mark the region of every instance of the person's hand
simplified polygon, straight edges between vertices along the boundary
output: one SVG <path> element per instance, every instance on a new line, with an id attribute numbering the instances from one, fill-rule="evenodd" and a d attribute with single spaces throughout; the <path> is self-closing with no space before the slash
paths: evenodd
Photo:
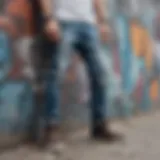
<path id="1" fill-rule="evenodd" d="M 46 35 L 47 35 L 49 39 L 55 42 L 60 40 L 60 30 L 58 22 L 53 20 L 51 20 L 47 22 L 44 28 L 44 31 Z"/>
<path id="2" fill-rule="evenodd" d="M 102 24 L 97 25 L 99 26 L 99 29 L 100 37 L 103 43 L 104 42 L 105 43 L 110 41 L 111 39 L 111 31 L 109 27 L 110 26 L 108 26 L 104 23 Z"/>

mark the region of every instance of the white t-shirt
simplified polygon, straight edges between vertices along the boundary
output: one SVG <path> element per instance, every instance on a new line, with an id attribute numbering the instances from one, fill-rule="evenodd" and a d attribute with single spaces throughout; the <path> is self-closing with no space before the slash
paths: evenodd
<path id="1" fill-rule="evenodd" d="M 58 20 L 73 21 L 82 21 L 91 23 L 95 23 L 96 18 L 95 17 L 95 13 L 93 4 L 93 0 L 53 0 L 54 12 L 54 14 Z"/>

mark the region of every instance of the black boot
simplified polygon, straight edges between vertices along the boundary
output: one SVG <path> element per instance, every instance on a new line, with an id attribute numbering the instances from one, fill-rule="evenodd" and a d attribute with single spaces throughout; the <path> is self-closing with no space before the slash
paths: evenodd
<path id="1" fill-rule="evenodd" d="M 111 131 L 109 127 L 108 123 L 107 123 L 103 121 L 98 123 L 93 124 L 93 127 L 91 131 L 91 135 L 93 139 L 106 141 L 108 142 L 112 142 L 110 143 L 123 140 L 123 136 L 117 133 Z"/>

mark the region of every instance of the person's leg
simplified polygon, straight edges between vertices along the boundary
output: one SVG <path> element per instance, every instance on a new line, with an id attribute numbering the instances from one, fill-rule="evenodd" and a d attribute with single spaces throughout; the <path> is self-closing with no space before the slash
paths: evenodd
<path id="1" fill-rule="evenodd" d="M 49 64 L 51 65 L 47 67 L 51 70 L 49 70 L 44 74 L 46 74 L 45 78 L 46 76 L 46 108 L 45 112 L 47 125 L 47 130 L 48 134 L 47 135 L 49 139 L 51 139 L 56 138 L 51 135 L 53 132 L 55 133 L 57 129 L 57 126 L 59 129 L 60 117 L 60 86 L 62 83 L 63 82 L 66 71 L 70 62 L 71 57 L 73 52 L 73 44 L 76 39 L 76 35 L 73 29 L 68 25 L 67 27 L 63 26 L 62 37 L 63 35 L 61 42 L 57 45 L 59 46 L 52 46 L 52 49 L 49 49 L 48 52 L 53 55 L 52 56 L 50 59 L 51 61 Z"/>
<path id="2" fill-rule="evenodd" d="M 46 78 L 46 69 L 48 72 L 48 68 L 50 64 L 50 63 L 47 61 L 51 59 L 53 54 L 50 52 L 54 52 L 52 51 L 56 50 L 56 46 L 54 46 L 48 41 L 44 35 L 40 35 L 36 37 L 33 47 L 32 59 L 32 63 L 34 67 L 34 76 L 32 80 L 32 84 L 34 100 L 34 110 L 31 128 L 31 140 L 36 142 L 39 145 L 43 145 L 44 141 L 44 137 L 46 132 L 46 112 L 45 114 L 46 107 L 45 94 L 46 90 L 45 86 Z"/>
<path id="3" fill-rule="evenodd" d="M 106 79 L 106 73 L 105 68 L 102 63 L 99 54 L 103 54 L 101 52 L 101 46 L 97 31 L 95 27 L 91 25 L 84 25 L 82 29 L 81 38 L 82 38 L 80 42 L 79 49 L 81 54 L 85 61 L 86 62 L 90 78 L 91 88 L 91 110 L 92 108 L 91 119 L 91 134 L 93 138 L 104 139 L 108 141 L 113 141 L 119 139 L 119 135 L 116 134 L 111 132 L 109 126 L 108 121 L 106 115 L 106 84 L 107 86 Z M 85 36 L 85 40 L 83 39 Z"/>

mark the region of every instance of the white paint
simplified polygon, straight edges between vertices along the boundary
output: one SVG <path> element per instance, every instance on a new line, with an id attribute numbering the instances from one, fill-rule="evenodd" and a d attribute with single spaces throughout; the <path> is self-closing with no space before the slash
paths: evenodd
<path id="1" fill-rule="evenodd" d="M 31 60 L 32 56 L 31 54 L 34 54 L 31 47 L 32 47 L 33 42 L 33 38 L 27 37 L 24 38 L 22 38 L 16 41 L 16 43 L 14 44 L 16 51 L 17 56 L 24 62 L 23 70 L 23 74 L 27 77 L 33 79 L 34 77 L 34 73 L 32 59 Z"/>

